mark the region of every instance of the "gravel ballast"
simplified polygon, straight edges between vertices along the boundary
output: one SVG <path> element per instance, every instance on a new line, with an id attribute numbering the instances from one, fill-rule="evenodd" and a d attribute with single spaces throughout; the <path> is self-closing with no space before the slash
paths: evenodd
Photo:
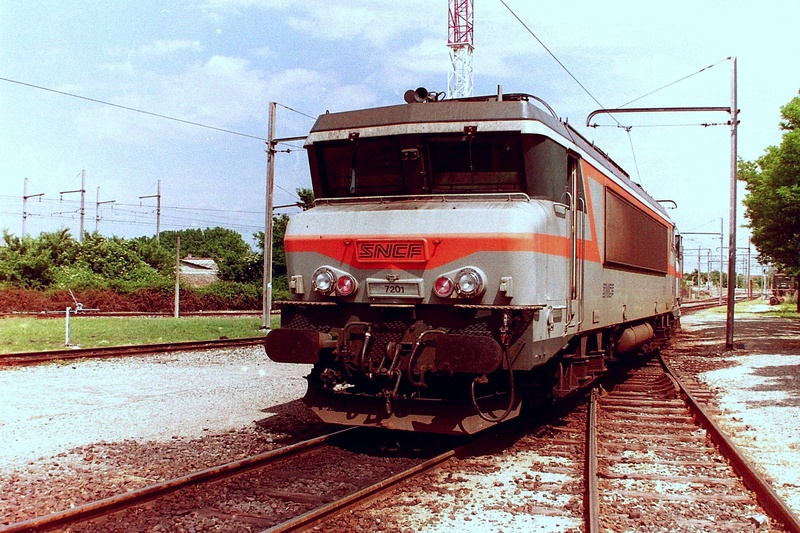
<path id="1" fill-rule="evenodd" d="M 0 370 L 0 524 L 38 516 L 270 449 L 322 429 L 299 399 L 305 391 L 308 366 L 275 364 L 267 359 L 261 347 L 103 360 L 89 360 Z M 696 379 L 713 393 L 717 420 L 796 512 L 800 511 L 800 322 L 755 315 L 737 316 L 736 351 L 724 352 L 724 315 L 704 312 L 682 318 L 684 327 L 664 354 L 679 372 Z M 542 531 L 577 531 L 580 525 L 560 517 L 526 517 L 519 507 L 505 505 L 533 471 L 535 452 L 513 450 L 503 455 L 460 460 L 422 480 L 351 514 L 352 522 L 366 524 L 366 530 L 407 531 L 516 531 L 523 525 Z M 439 488 L 427 497 L 423 491 L 428 485 Z"/>

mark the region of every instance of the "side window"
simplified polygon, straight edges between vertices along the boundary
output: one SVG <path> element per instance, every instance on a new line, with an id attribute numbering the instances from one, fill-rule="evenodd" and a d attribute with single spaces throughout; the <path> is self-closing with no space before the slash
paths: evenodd
<path id="1" fill-rule="evenodd" d="M 654 217 L 634 205 L 620 194 L 606 188 L 605 197 L 605 264 L 609 266 L 617 266 L 665 274 L 668 270 L 669 260 L 669 228 Z"/>
<path id="2" fill-rule="evenodd" d="M 579 157 L 568 153 L 567 177 L 567 181 L 565 189 L 572 197 L 578 210 L 586 212 L 587 210 L 583 179 Z"/>

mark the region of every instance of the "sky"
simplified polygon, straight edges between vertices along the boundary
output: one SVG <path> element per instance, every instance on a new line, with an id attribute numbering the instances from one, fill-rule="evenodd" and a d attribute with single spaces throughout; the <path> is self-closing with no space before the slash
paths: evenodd
<path id="1" fill-rule="evenodd" d="M 85 189 L 85 231 L 129 238 L 156 234 L 156 195 L 161 188 L 161 230 L 223 226 L 241 232 L 249 243 L 264 224 L 268 104 L 277 101 L 276 137 L 305 136 L 319 113 L 402 103 L 405 90 L 422 86 L 432 91 L 447 91 L 447 0 L 194 0 L 44 1 L 0 0 L 0 228 L 21 236 L 25 185 L 27 177 L 26 232 L 31 235 L 67 228 L 77 237 L 80 225 L 81 188 Z M 800 3 L 795 0 L 676 0 L 672 2 L 610 1 L 475 0 L 474 95 L 521 91 L 542 97 L 567 121 L 606 152 L 655 198 L 673 200 L 679 207 L 667 211 L 684 234 L 690 272 L 698 254 L 719 256 L 719 236 L 690 234 L 719 231 L 721 218 L 728 247 L 731 139 L 728 113 L 644 114 L 617 116 L 627 131 L 602 114 L 594 120 L 603 127 L 586 128 L 586 115 L 599 108 L 630 107 L 731 106 L 733 56 L 738 63 L 738 155 L 748 161 L 759 157 L 767 146 L 780 144 L 780 108 L 797 95 L 800 88 L 800 48 L 784 21 L 800 19 Z M 276 164 L 275 206 L 297 202 L 296 188 L 311 187 L 306 155 L 300 142 L 282 145 Z M 737 247 L 747 247 L 748 229 L 739 227 Z M 745 224 L 739 186 L 738 226 Z M 521 19 L 551 54 L 516 18 Z"/>

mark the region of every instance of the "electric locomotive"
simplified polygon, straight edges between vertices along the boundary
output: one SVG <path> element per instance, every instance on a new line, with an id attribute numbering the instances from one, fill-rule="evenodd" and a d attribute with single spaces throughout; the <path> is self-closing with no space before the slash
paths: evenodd
<path id="1" fill-rule="evenodd" d="M 281 328 L 268 332 L 265 351 L 273 361 L 311 365 L 305 402 L 325 422 L 453 434 L 474 433 L 518 415 L 524 406 L 544 406 L 595 381 L 618 355 L 636 350 L 667 335 L 679 317 L 680 238 L 666 211 L 605 154 L 557 116 L 545 102 L 528 94 L 505 94 L 446 100 L 421 88 L 406 94 L 406 104 L 320 115 L 306 140 L 315 201 L 313 208 L 291 217 L 284 238 L 291 299 L 281 302 Z"/>

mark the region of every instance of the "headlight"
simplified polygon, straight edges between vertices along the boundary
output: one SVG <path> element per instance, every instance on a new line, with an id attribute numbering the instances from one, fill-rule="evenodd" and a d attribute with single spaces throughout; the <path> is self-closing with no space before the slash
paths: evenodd
<path id="1" fill-rule="evenodd" d="M 353 295 L 358 289 L 358 282 L 351 274 L 333 267 L 323 266 L 316 269 L 312 276 L 312 285 L 314 290 L 326 296 L 341 296 L 345 297 Z"/>
<path id="2" fill-rule="evenodd" d="M 483 282 L 482 275 L 475 269 L 468 267 L 458 272 L 455 278 L 455 283 L 456 291 L 461 297 L 468 298 L 477 296 L 483 292 L 484 283 Z"/>
<path id="3" fill-rule="evenodd" d="M 434 283 L 434 291 L 436 295 L 443 298 L 447 298 L 452 294 L 454 287 L 453 282 L 448 276 L 444 275 L 437 278 Z"/>
<path id="4" fill-rule="evenodd" d="M 333 290 L 336 279 L 332 271 L 327 268 L 323 267 L 316 270 L 313 275 L 312 279 L 313 289 L 324 294 L 329 294 Z"/>
<path id="5" fill-rule="evenodd" d="M 357 283 L 354 277 L 350 275 L 343 275 L 337 279 L 336 284 L 336 291 L 338 295 L 343 296 L 348 296 L 354 293 L 357 287 Z"/>

